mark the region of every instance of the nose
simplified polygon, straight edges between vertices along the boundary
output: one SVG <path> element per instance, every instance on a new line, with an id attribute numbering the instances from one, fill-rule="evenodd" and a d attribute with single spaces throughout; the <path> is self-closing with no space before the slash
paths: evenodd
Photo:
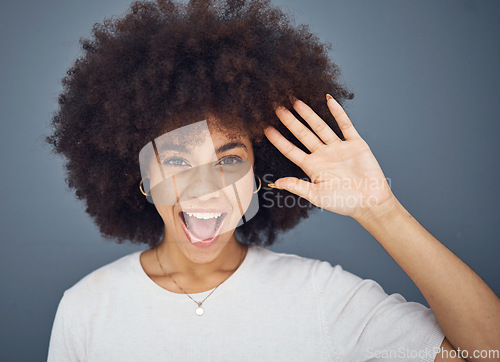
<path id="1" fill-rule="evenodd" d="M 213 166 L 214 165 L 209 163 L 195 167 L 191 170 L 189 179 L 187 180 L 188 194 L 189 198 L 197 198 L 203 200 L 207 200 L 214 197 L 219 197 L 221 186 L 221 178 L 220 169 Z"/>

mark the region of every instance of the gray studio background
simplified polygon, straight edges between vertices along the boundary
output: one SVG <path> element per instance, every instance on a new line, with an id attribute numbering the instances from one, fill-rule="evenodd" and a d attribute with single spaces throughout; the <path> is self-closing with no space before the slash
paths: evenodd
<path id="1" fill-rule="evenodd" d="M 500 291 L 499 243 L 500 221 L 498 210 L 500 168 L 498 159 L 500 60 L 499 24 L 500 3 L 496 1 L 437 0 L 417 1 L 395 0 L 391 1 L 275 0 L 275 4 L 285 6 L 300 23 L 308 23 L 323 41 L 332 42 L 332 58 L 341 67 L 344 81 L 357 96 L 345 107 L 362 137 L 367 141 L 392 185 L 395 195 L 417 220 L 480 275 L 498 295 Z M 2 1 L 1 24 L 1 45 L 0 216 L 1 243 L 0 258 L 0 361 L 42 361 L 46 359 L 49 337 L 58 302 L 64 291 L 89 272 L 122 256 L 145 247 L 115 244 L 102 238 L 84 208 L 66 188 L 61 158 L 51 155 L 44 141 L 51 115 L 56 108 L 61 79 L 79 53 L 78 38 L 89 35 L 93 24 L 107 16 L 124 14 L 130 0 L 76 0 L 14 1 Z M 328 212 L 317 212 L 270 249 L 330 261 L 362 277 L 377 280 L 388 293 L 400 293 L 408 300 L 426 303 L 419 290 L 370 234 L 352 219 Z"/>

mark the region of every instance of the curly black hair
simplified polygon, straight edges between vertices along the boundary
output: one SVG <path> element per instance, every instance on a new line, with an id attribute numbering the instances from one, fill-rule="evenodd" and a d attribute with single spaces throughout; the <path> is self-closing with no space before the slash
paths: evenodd
<path id="1" fill-rule="evenodd" d="M 300 148 L 307 151 L 281 123 L 273 112 L 276 105 L 290 106 L 290 96 L 307 102 L 332 128 L 342 140 L 343 136 L 326 106 L 325 94 L 330 93 L 339 103 L 354 96 L 339 81 L 339 69 L 327 56 L 328 47 L 304 25 L 296 26 L 288 15 L 265 0 L 191 0 L 187 5 L 168 0 L 134 2 L 122 18 L 108 18 L 94 25 L 91 38 L 79 40 L 84 54 L 76 60 L 62 81 L 63 89 L 58 99 L 59 107 L 52 118 L 53 133 L 45 138 L 54 152 L 65 156 L 66 182 L 77 198 L 86 202 L 86 211 L 99 227 L 103 237 L 122 243 L 126 240 L 155 247 L 160 241 L 165 227 L 156 209 L 139 191 L 140 173 L 138 154 L 143 146 L 166 131 L 209 117 L 217 118 L 224 127 L 235 132 L 244 130 L 253 143 L 255 159 L 254 170 L 257 176 L 271 175 L 276 179 L 287 176 L 307 179 L 307 174 L 283 156 L 265 137 L 263 131 L 270 124 Z M 315 206 L 288 193 L 296 200 L 292 207 L 261 207 L 255 217 L 234 231 L 242 243 L 268 246 L 275 242 L 278 232 L 288 230 L 304 219 Z M 264 189 L 268 201 L 282 197 L 287 191 Z"/>

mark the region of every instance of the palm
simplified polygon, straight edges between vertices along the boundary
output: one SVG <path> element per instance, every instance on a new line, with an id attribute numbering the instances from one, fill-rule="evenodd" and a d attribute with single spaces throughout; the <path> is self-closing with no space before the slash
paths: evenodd
<path id="1" fill-rule="evenodd" d="M 276 185 L 305 198 L 315 205 L 327 210 L 356 218 L 362 215 L 372 208 L 377 207 L 392 199 L 393 195 L 380 167 L 366 142 L 360 137 L 340 105 L 332 98 L 328 102 L 329 107 L 345 137 L 346 141 L 340 140 L 321 118 L 314 113 L 307 105 L 299 101 L 294 102 L 294 107 L 316 133 L 311 132 L 287 110 L 279 107 L 275 112 L 284 124 L 312 153 L 307 154 L 295 146 L 270 126 L 265 132 L 269 140 L 288 158 L 302 168 L 312 182 L 303 181 L 292 177 L 286 177 L 279 180 Z"/>

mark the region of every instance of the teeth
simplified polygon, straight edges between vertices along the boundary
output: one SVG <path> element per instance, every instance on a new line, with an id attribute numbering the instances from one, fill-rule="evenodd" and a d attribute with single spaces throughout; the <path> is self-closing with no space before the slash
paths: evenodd
<path id="1" fill-rule="evenodd" d="M 221 216 L 223 214 L 221 213 L 196 213 L 184 212 L 191 217 L 195 217 L 199 219 L 206 219 L 217 218 Z"/>

